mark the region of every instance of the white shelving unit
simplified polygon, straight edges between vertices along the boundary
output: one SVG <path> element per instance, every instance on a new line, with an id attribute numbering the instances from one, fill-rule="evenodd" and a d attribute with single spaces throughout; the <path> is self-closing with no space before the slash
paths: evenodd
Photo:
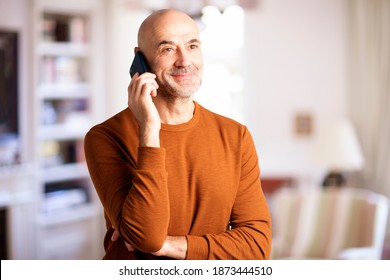
<path id="1" fill-rule="evenodd" d="M 32 259 L 36 258 L 37 249 L 35 240 L 36 234 L 34 219 L 35 215 L 36 197 L 36 192 L 33 190 L 36 185 L 35 167 L 32 163 L 12 166 L 0 167 L 0 209 L 6 210 L 6 219 L 5 227 L 1 228 L 2 234 L 6 235 L 7 243 L 6 247 L 7 255 L 6 257 L 10 259 Z"/>
<path id="2" fill-rule="evenodd" d="M 104 39 L 101 31 L 104 26 L 102 13 L 104 13 L 104 1 L 100 0 L 67 1 L 53 0 L 33 0 L 34 52 L 34 93 L 36 105 L 36 156 L 39 170 L 38 177 L 39 184 L 37 210 L 37 259 L 98 259 L 102 258 L 103 226 L 103 212 L 88 173 L 84 158 L 83 141 L 85 134 L 91 126 L 98 122 L 103 114 L 102 104 L 104 84 L 104 55 Z"/>

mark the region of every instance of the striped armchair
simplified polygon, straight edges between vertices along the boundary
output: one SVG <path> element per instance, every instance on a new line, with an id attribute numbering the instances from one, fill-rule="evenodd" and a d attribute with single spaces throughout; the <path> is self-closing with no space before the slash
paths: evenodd
<path id="1" fill-rule="evenodd" d="M 386 197 L 368 190 L 353 188 L 331 188 L 306 191 L 291 188 L 284 188 L 274 193 L 270 199 L 270 205 L 273 222 L 273 248 L 270 259 L 381 259 L 389 210 L 389 201 Z"/>

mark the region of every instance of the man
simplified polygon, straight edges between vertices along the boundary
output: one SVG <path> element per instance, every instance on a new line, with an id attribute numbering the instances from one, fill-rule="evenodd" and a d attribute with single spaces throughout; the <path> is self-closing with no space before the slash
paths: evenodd
<path id="1" fill-rule="evenodd" d="M 150 15 L 140 26 L 136 51 L 143 51 L 153 73 L 135 74 L 128 88 L 128 108 L 93 128 L 87 134 L 85 140 L 85 153 L 90 174 L 105 211 L 107 230 L 104 242 L 106 253 L 104 259 L 265 259 L 269 258 L 271 245 L 271 223 L 269 211 L 260 184 L 258 161 L 253 141 L 246 127 L 234 121 L 208 111 L 193 100 L 194 94 L 200 86 L 203 64 L 198 28 L 190 16 L 175 10 L 161 10 Z"/>

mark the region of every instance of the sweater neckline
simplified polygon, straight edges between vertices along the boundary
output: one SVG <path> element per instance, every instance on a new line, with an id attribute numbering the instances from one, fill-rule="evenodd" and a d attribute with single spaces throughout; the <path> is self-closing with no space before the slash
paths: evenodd
<path id="1" fill-rule="evenodd" d="M 161 123 L 161 130 L 166 131 L 170 131 L 174 132 L 183 131 L 193 128 L 198 122 L 200 118 L 200 106 L 196 101 L 192 101 L 194 102 L 194 113 L 192 118 L 187 122 L 180 124 L 173 125 Z"/>

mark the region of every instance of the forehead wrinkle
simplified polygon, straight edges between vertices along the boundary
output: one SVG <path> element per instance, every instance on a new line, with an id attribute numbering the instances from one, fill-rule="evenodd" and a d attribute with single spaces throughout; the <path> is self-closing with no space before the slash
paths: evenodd
<path id="1" fill-rule="evenodd" d="M 174 45 L 178 43 L 172 40 L 163 40 L 157 44 L 159 45 L 157 46 L 166 45 Z M 198 39 L 192 39 L 188 41 L 187 40 L 186 44 L 196 43 L 200 43 L 200 40 Z"/>

